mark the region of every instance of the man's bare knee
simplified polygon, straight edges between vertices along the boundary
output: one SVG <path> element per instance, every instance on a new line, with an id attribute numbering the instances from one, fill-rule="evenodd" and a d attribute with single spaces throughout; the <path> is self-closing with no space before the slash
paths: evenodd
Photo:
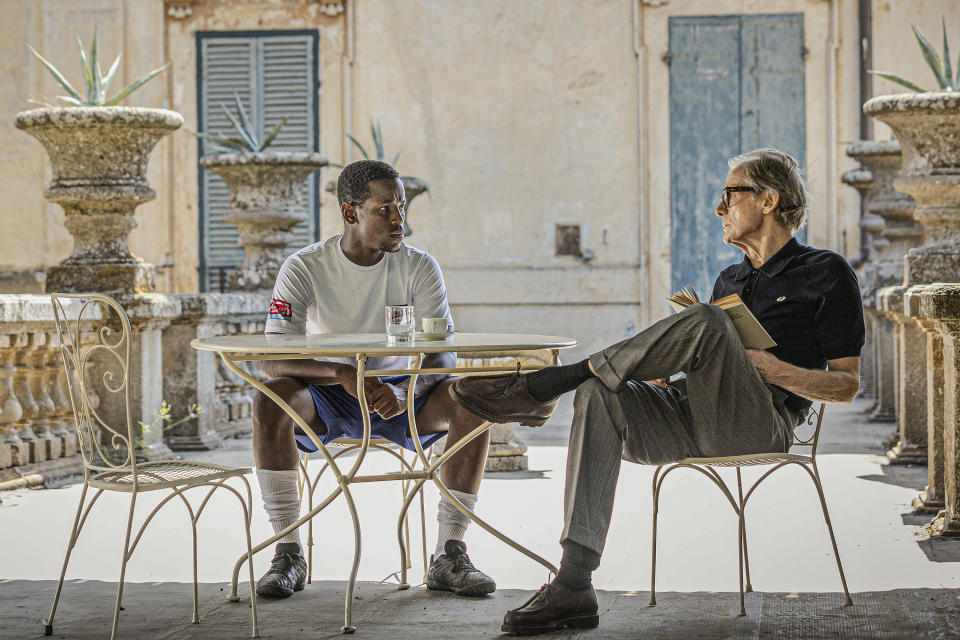
<path id="1" fill-rule="evenodd" d="M 253 399 L 253 404 L 252 408 L 255 428 L 273 427 L 281 425 L 292 425 L 292 421 L 283 409 L 271 398 L 263 392 L 258 390 Z M 264 386 L 288 403 L 296 392 L 304 388 L 304 383 L 297 379 L 289 377 L 278 377 L 265 382 Z"/>

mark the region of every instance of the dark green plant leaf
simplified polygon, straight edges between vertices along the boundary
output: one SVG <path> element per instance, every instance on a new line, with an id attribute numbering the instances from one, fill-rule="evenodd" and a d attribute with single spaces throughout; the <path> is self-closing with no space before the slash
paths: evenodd
<path id="1" fill-rule="evenodd" d="M 288 117 L 285 117 L 275 125 L 269 133 L 261 146 L 259 150 L 262 151 L 268 147 L 275 140 L 279 133 L 281 129 L 289 119 Z"/>
<path id="2" fill-rule="evenodd" d="M 870 70 L 869 73 L 873 74 L 895 83 L 899 84 L 916 92 L 925 92 L 925 90 L 905 79 L 896 75 L 884 72 Z"/>
<path id="3" fill-rule="evenodd" d="M 235 101 L 240 121 L 244 128 L 245 137 L 249 137 L 252 141 L 252 150 L 257 150 L 260 146 L 253 127 L 248 118 L 239 95 L 235 93 Z"/>
<path id="4" fill-rule="evenodd" d="M 398 151 L 394 158 L 392 163 L 390 164 L 395 168 L 396 168 L 397 162 L 402 152 Z"/>
<path id="5" fill-rule="evenodd" d="M 945 23 L 945 19 L 942 17 L 943 57 L 943 73 L 948 85 L 952 83 L 953 77 L 953 72 L 951 67 L 950 56 Z M 948 86 L 946 90 L 951 90 L 955 87 Z"/>
<path id="6" fill-rule="evenodd" d="M 165 65 L 152 71 L 129 85 L 116 96 L 110 100 L 105 102 L 103 106 L 111 106 L 115 105 L 120 101 L 157 75 L 167 69 L 170 65 L 170 63 L 166 63 Z"/>
<path id="7" fill-rule="evenodd" d="M 919 43 L 924 57 L 937 79 L 938 85 L 942 89 L 950 85 L 950 81 L 944 78 L 943 73 L 942 64 L 938 55 L 932 45 L 922 33 L 915 27 L 915 26 L 911 26 Z"/>
<path id="8" fill-rule="evenodd" d="M 348 139 L 356 146 L 362 155 L 364 159 L 370 159 L 366 151 L 360 142 L 350 134 L 346 134 Z"/>
<path id="9" fill-rule="evenodd" d="M 221 102 L 220 107 L 224 114 L 235 130 L 245 142 L 249 151 L 257 151 L 259 148 L 259 144 L 249 131 L 243 126 L 225 106 Z"/>
<path id="10" fill-rule="evenodd" d="M 377 149 L 377 159 L 382 162 L 385 160 L 384 146 L 383 143 L 382 128 L 380 123 L 378 120 L 376 130 L 376 135 L 374 139 Z"/>
<path id="11" fill-rule="evenodd" d="M 72 98 L 82 103 L 83 99 L 80 95 L 70 84 L 60 72 L 49 62 L 39 54 L 36 50 L 31 47 L 29 47 L 32 52 L 48 70 L 54 77 L 59 84 L 69 93 Z"/>

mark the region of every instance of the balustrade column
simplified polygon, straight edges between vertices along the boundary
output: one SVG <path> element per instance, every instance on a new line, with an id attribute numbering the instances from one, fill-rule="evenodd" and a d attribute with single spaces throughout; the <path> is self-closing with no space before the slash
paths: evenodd
<path id="1" fill-rule="evenodd" d="M 912 503 L 915 513 L 924 514 L 935 514 L 944 508 L 944 394 L 944 337 L 940 332 L 935 321 L 921 318 L 918 322 L 925 332 L 926 342 L 926 361 L 928 366 L 927 401 L 927 462 L 928 480 L 925 489 Z"/>
<path id="2" fill-rule="evenodd" d="M 67 394 L 66 377 L 62 356 L 59 347 L 57 334 L 54 332 L 47 335 L 52 348 L 47 353 L 48 357 L 44 368 L 43 382 L 54 405 L 54 410 L 50 420 L 52 434 L 58 439 L 62 456 L 73 456 L 78 450 L 72 408 Z"/>
<path id="3" fill-rule="evenodd" d="M 34 348 L 26 356 L 28 386 L 38 406 L 38 414 L 32 427 L 38 438 L 38 447 L 43 446 L 43 459 L 54 459 L 60 457 L 62 453 L 61 441 L 54 435 L 52 428 L 56 407 L 45 384 L 46 366 L 52 346 L 47 333 L 40 331 L 31 334 L 31 344 Z"/>
<path id="4" fill-rule="evenodd" d="M 897 392 L 896 413 L 899 441 L 886 453 L 891 464 L 927 464 L 927 377 L 926 340 L 923 330 L 915 319 L 903 313 L 905 303 L 912 301 L 917 304 L 919 298 L 906 296 L 906 287 L 890 287 L 883 290 L 880 297 L 883 308 L 894 323 L 895 342 L 897 350 L 896 364 Z"/>
<path id="5" fill-rule="evenodd" d="M 5 334 L 0 337 L 0 405 L 2 409 L 0 416 L 0 437 L 2 441 L 10 446 L 11 465 L 16 466 L 29 463 L 29 445 L 20 437 L 19 430 L 16 425 L 23 413 L 23 408 L 20 403 L 15 392 L 13 383 L 15 370 L 14 362 L 16 353 L 21 347 L 26 338 L 25 334 Z"/>
<path id="6" fill-rule="evenodd" d="M 33 395 L 30 383 L 32 369 L 30 362 L 39 347 L 31 334 L 24 334 L 25 344 L 16 353 L 14 362 L 15 368 L 13 379 L 13 385 L 14 391 L 23 409 L 20 418 L 15 426 L 21 439 L 29 445 L 29 461 L 34 463 L 46 460 L 46 447 L 34 430 L 40 415 L 40 408 Z"/>

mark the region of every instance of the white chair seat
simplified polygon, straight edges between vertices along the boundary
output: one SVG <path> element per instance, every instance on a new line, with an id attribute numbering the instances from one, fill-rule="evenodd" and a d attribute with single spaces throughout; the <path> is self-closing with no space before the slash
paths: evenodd
<path id="1" fill-rule="evenodd" d="M 170 460 L 138 464 L 136 474 L 138 492 L 166 489 L 175 487 L 201 485 L 208 482 L 247 474 L 251 472 L 251 468 L 240 468 L 206 463 Z M 133 491 L 134 474 L 128 469 L 118 469 L 97 474 L 89 479 L 89 486 L 107 490 L 129 492 Z"/>
<path id="2" fill-rule="evenodd" d="M 804 455 L 788 453 L 778 453 L 772 452 L 721 457 L 689 458 L 681 460 L 676 464 L 689 465 L 700 465 L 718 467 L 731 467 L 754 466 L 774 464 L 785 462 L 812 463 L 812 458 L 808 455 Z"/>

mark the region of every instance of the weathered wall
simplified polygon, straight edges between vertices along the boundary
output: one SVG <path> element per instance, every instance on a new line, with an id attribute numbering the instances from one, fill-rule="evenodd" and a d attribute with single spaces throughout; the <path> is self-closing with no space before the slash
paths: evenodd
<path id="1" fill-rule="evenodd" d="M 399 170 L 430 182 L 432 197 L 422 196 L 411 206 L 412 243 L 434 253 L 444 268 L 460 329 L 498 328 L 575 335 L 585 341 L 578 354 L 627 334 L 665 314 L 670 275 L 669 177 L 669 66 L 660 59 L 667 51 L 670 16 L 802 12 L 808 56 L 806 70 L 806 156 L 813 201 L 808 240 L 855 256 L 859 250 L 857 193 L 840 185 L 839 175 L 852 165 L 844 154 L 845 144 L 859 136 L 859 80 L 858 3 L 852 0 L 642 0 L 414 0 L 330 2 L 309 0 L 0 0 L 4 13 L 2 67 L 7 79 L 0 100 L 8 115 L 27 106 L 29 98 L 60 93 L 26 47 L 29 42 L 76 79 L 74 32 L 89 40 L 95 22 L 100 25 L 103 51 L 112 58 L 123 47 L 122 80 L 129 81 L 168 59 L 172 69 L 128 99 L 128 104 L 168 106 L 184 114 L 186 126 L 160 143 L 151 160 L 150 180 L 159 198 L 140 207 L 131 243 L 135 252 L 158 265 L 158 285 L 170 292 L 197 290 L 197 208 L 195 31 L 317 28 L 320 33 L 320 149 L 336 162 L 357 159 L 344 134 L 350 132 L 367 142 L 370 119 L 382 122 L 388 155 L 402 149 Z M 0 248 L 0 272 L 39 269 L 65 258 L 71 245 L 60 208 L 42 201 L 47 162 L 40 146 L 17 130 L 8 116 L 0 125 L 0 174 L 7 205 Z M 908 24 L 916 22 L 939 47 L 939 15 L 956 16 L 956 1 L 873 0 L 874 67 L 929 81 Z M 593 251 L 592 261 L 554 254 L 556 224 L 580 224 L 583 247 Z M 341 228 L 335 200 L 323 194 L 322 234 L 334 234 Z M 897 89 L 876 79 L 874 94 Z M 960 37 L 960 19 L 954 19 L 949 32 Z M 324 171 L 323 182 L 335 178 L 335 171 Z M 875 138 L 888 135 L 878 125 Z"/>

